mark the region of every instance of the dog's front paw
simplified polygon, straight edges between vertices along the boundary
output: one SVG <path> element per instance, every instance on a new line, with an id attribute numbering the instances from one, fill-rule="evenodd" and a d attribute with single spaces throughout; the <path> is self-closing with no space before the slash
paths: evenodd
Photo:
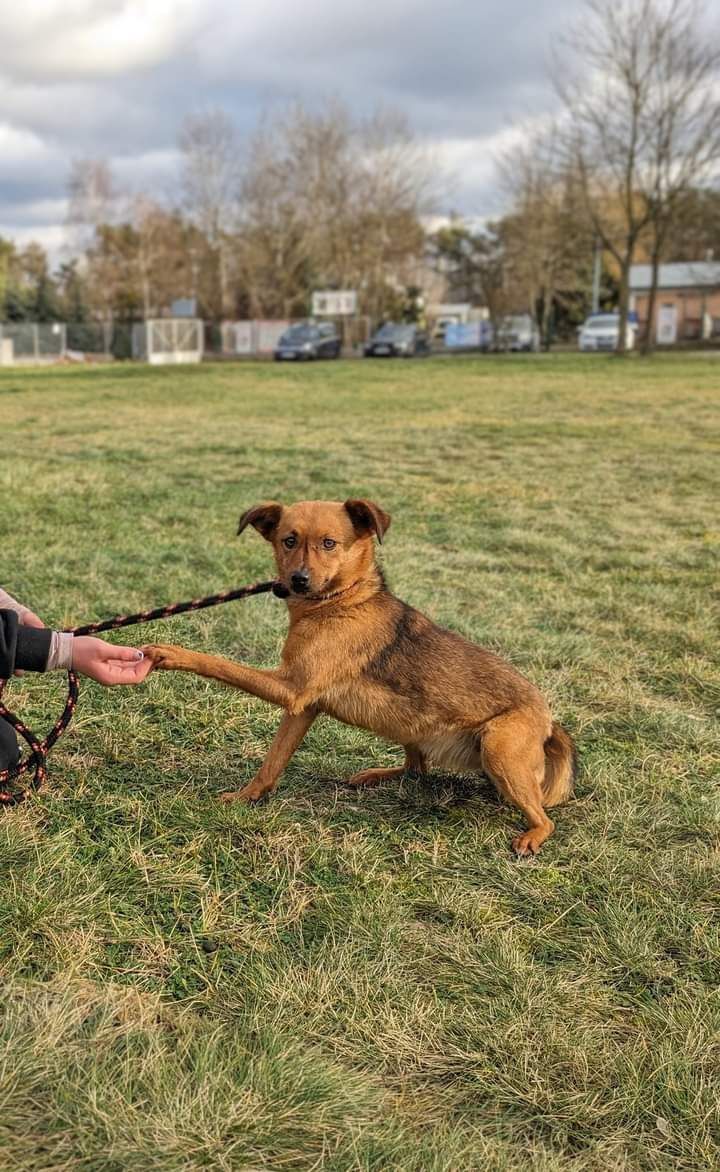
<path id="1" fill-rule="evenodd" d="M 152 662 L 154 670 L 181 670 L 186 666 L 187 654 L 184 649 L 176 645 L 164 644 L 151 644 L 142 647 L 143 654 Z"/>
<path id="2" fill-rule="evenodd" d="M 230 804 L 237 801 L 250 804 L 257 802 L 270 793 L 275 789 L 275 785 L 271 783 L 259 781 L 256 778 L 239 791 L 230 791 L 224 792 L 219 795 L 219 800 L 224 804 Z"/>

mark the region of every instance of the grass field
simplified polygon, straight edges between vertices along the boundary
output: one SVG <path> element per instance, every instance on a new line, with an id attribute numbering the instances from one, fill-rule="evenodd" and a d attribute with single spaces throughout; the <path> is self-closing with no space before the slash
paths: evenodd
<path id="1" fill-rule="evenodd" d="M 356 769 L 397 759 L 397 750 L 328 720 L 316 723 L 269 804 L 222 807 L 215 794 L 250 780 L 269 742 L 279 714 L 256 700 L 186 676 L 157 674 L 144 688 L 110 691 L 85 682 L 76 721 L 53 755 L 48 786 L 36 799 L 0 816 L 0 1103 L 0 1168 L 24 1172 L 308 1169 L 428 1172 L 711 1169 L 720 1163 L 720 883 L 718 824 L 718 613 L 720 363 L 709 358 L 634 360 L 568 357 L 149 370 L 137 367 L 0 372 L 3 585 L 57 626 L 247 583 L 270 572 L 269 549 L 253 531 L 235 540 L 237 515 L 259 498 L 372 496 L 395 517 L 382 556 L 393 589 L 437 620 L 504 653 L 543 688 L 580 747 L 583 769 L 575 800 L 556 814 L 557 831 L 536 861 L 515 861 L 508 842 L 522 822 L 485 781 L 437 776 L 353 793 L 340 782 Z M 266 596 L 130 632 L 130 641 L 175 641 L 267 665 L 276 662 L 285 627 L 285 606 Z M 62 704 L 63 678 L 25 677 L 9 689 L 13 705 L 37 728 L 47 727 Z"/>

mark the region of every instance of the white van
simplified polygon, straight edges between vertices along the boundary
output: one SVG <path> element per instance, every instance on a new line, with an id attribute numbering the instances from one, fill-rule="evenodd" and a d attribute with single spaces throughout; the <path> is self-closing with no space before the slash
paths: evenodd
<path id="1" fill-rule="evenodd" d="M 498 329 L 496 349 L 501 350 L 537 352 L 540 348 L 540 333 L 536 323 L 530 314 L 524 314 L 510 315 L 502 319 Z"/>
<path id="2" fill-rule="evenodd" d="M 615 351 L 619 336 L 619 313 L 599 313 L 590 315 L 578 330 L 578 343 L 580 351 Z M 628 350 L 633 349 L 635 342 L 635 327 L 628 321 L 626 329 L 626 346 Z"/>

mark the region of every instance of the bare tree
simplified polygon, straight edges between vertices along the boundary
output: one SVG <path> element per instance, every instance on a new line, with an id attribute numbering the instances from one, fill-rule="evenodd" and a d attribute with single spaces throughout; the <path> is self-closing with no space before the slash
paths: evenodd
<path id="1" fill-rule="evenodd" d="M 368 120 L 356 120 L 342 103 L 332 100 L 317 112 L 298 105 L 262 125 L 249 151 L 242 194 L 241 264 L 253 305 L 277 305 L 285 315 L 307 309 L 307 296 L 313 287 L 357 288 L 364 311 L 374 317 L 381 313 L 384 303 L 397 299 L 398 290 L 423 254 L 424 238 L 420 217 L 426 203 L 432 169 L 402 117 L 389 111 L 379 111 Z"/>
<path id="2" fill-rule="evenodd" d="M 249 312 L 252 316 L 289 317 L 306 312 L 309 281 L 310 246 L 304 212 L 297 199 L 293 163 L 283 149 L 284 136 L 280 136 L 278 123 L 264 121 L 250 145 L 242 188 L 242 206 L 237 250 L 240 274 L 247 291 Z"/>
<path id="3" fill-rule="evenodd" d="M 93 242 L 97 229 L 101 224 L 110 223 L 116 219 L 120 197 L 110 165 L 106 160 L 99 158 L 84 158 L 71 161 L 68 183 L 68 209 L 66 221 L 66 229 L 70 238 L 68 242 L 73 251 L 85 251 Z"/>
<path id="4" fill-rule="evenodd" d="M 498 161 L 502 184 L 511 199 L 510 210 L 500 223 L 499 228 L 505 247 L 505 287 L 516 296 L 515 309 L 526 309 L 537 321 L 543 344 L 548 344 L 553 306 L 569 290 L 575 291 L 581 282 L 580 271 L 592 245 L 592 234 L 580 199 L 575 172 L 568 167 L 562 152 L 556 126 L 552 125 L 544 131 L 526 138 L 504 152 Z"/>
<path id="5" fill-rule="evenodd" d="M 642 192 L 648 211 L 652 274 L 648 305 L 647 326 L 642 348 L 647 353 L 653 348 L 655 310 L 660 262 L 664 257 L 671 229 L 691 191 L 707 180 L 720 160 L 720 45 L 702 27 L 702 11 L 695 0 L 671 0 L 665 5 L 655 4 L 651 10 L 647 34 L 651 40 L 652 81 L 647 109 L 643 116 L 643 135 L 648 144 L 648 161 L 641 173 Z"/>
<path id="6" fill-rule="evenodd" d="M 215 309 L 222 317 L 232 313 L 230 260 L 232 254 L 230 235 L 237 219 L 237 207 L 241 176 L 240 145 L 236 126 L 226 113 L 218 109 L 213 109 L 187 117 L 179 137 L 183 158 L 181 180 L 185 207 L 192 221 L 204 236 L 215 259 L 218 289 Z"/>
<path id="7" fill-rule="evenodd" d="M 425 145 L 417 140 L 404 114 L 387 108 L 380 108 L 369 119 L 358 126 L 354 152 L 353 211 L 354 222 L 352 283 L 362 291 L 365 311 L 375 319 L 382 315 L 389 291 L 415 284 L 422 269 L 425 247 L 424 216 L 432 210 L 440 194 L 443 178 L 437 161 Z"/>
<path id="8" fill-rule="evenodd" d="M 121 234 L 115 230 L 126 210 L 127 197 L 118 187 L 109 163 L 100 157 L 72 160 L 68 182 L 68 209 L 66 227 L 69 249 L 72 254 L 82 254 L 88 301 L 94 315 L 108 322 L 112 321 L 121 292 L 127 286 L 127 267 L 124 249 L 118 247 Z"/>
<path id="9" fill-rule="evenodd" d="M 564 103 L 566 120 L 563 142 L 570 167 L 577 172 L 582 195 L 592 227 L 618 265 L 620 322 L 618 351 L 625 351 L 629 304 L 629 273 L 641 238 L 650 236 L 654 277 L 650 303 L 654 306 L 658 267 L 667 233 L 683 191 L 704 177 L 718 154 L 720 127 L 717 96 L 711 90 L 717 79 L 718 51 L 700 31 L 700 10 L 694 0 L 618 0 L 613 4 L 588 0 L 585 20 L 567 40 L 576 58 L 575 76 L 566 81 L 562 67 L 555 70 L 557 89 Z"/>
<path id="10" fill-rule="evenodd" d="M 430 246 L 436 269 L 446 277 L 450 298 L 482 305 L 486 308 L 496 337 L 500 332 L 502 321 L 513 307 L 507 287 L 506 276 L 506 252 L 500 229 L 497 224 L 488 224 L 482 231 L 474 231 L 459 219 L 440 229 L 431 237 Z"/>
<path id="11" fill-rule="evenodd" d="M 188 251 L 186 241 L 190 228 L 177 213 L 168 210 L 146 196 L 136 196 L 132 202 L 129 222 L 132 228 L 131 247 L 128 260 L 131 267 L 130 280 L 142 305 L 143 318 L 147 319 L 162 312 L 174 298 L 181 296 L 187 290 L 188 270 Z"/>

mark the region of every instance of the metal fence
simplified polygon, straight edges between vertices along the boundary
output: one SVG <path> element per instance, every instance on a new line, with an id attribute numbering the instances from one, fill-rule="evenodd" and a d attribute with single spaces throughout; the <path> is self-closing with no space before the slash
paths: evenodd
<path id="1" fill-rule="evenodd" d="M 56 361 L 66 353 L 66 328 L 64 323 L 38 323 L 20 322 L 0 324 L 0 348 L 4 361 L 44 363 Z"/>
<path id="2" fill-rule="evenodd" d="M 47 323 L 18 322 L 14 323 L 0 323 L 0 364 L 48 364 L 65 360 L 69 361 L 127 359 L 132 358 L 132 326 L 128 323 L 99 322 Z"/>

